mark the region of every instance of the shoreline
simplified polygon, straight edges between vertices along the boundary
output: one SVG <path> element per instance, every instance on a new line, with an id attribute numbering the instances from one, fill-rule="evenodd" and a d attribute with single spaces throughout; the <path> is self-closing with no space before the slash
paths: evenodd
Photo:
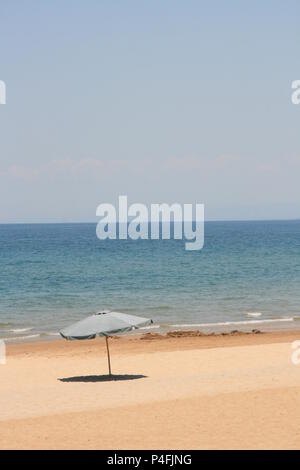
<path id="1" fill-rule="evenodd" d="M 126 352 L 131 349 L 138 350 L 140 347 L 149 350 L 155 347 L 155 350 L 164 350 L 176 346 L 180 349 L 185 347 L 189 348 L 194 347 L 201 349 L 214 348 L 230 346 L 253 345 L 290 342 L 300 339 L 300 330 L 288 330 L 266 331 L 257 330 L 246 332 L 235 330 L 230 332 L 214 333 L 209 333 L 205 334 L 198 330 L 173 330 L 164 334 L 155 332 L 140 333 L 110 336 L 110 345 L 118 351 L 124 350 Z M 91 351 L 91 348 L 97 348 L 97 344 L 104 342 L 104 337 L 97 337 L 91 340 L 72 341 L 68 341 L 60 337 L 56 337 L 51 339 L 47 338 L 41 340 L 7 343 L 6 348 L 8 355 L 13 355 L 35 353 L 39 353 L 62 352 L 75 351 L 82 352 Z"/>
<path id="2" fill-rule="evenodd" d="M 292 332 L 300 330 L 300 321 L 297 321 L 300 317 L 296 316 L 284 317 L 276 319 L 254 319 L 235 321 L 228 321 L 211 323 L 173 324 L 155 324 L 149 327 L 142 328 L 136 331 L 127 332 L 127 336 L 131 337 L 140 336 L 149 332 L 154 332 L 152 334 L 167 335 L 175 331 L 180 331 L 183 333 L 191 331 L 198 331 L 202 336 L 224 335 L 231 334 L 233 331 L 242 334 L 248 334 L 257 331 L 262 333 L 283 332 Z M 18 344 L 40 342 L 56 341 L 60 336 L 59 332 L 55 333 L 53 331 L 49 332 L 40 332 L 33 327 L 26 327 L 24 328 L 18 328 L 14 330 L 7 330 L 6 334 L 20 330 L 20 334 L 0 337 L 6 344 Z M 29 335 L 24 335 L 25 331 L 28 331 Z"/>

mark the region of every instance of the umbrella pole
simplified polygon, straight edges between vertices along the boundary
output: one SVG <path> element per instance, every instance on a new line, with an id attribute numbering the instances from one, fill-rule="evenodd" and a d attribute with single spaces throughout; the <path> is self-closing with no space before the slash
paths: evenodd
<path id="1" fill-rule="evenodd" d="M 108 342 L 108 338 L 106 335 L 105 337 L 106 343 L 107 353 L 108 361 L 109 375 L 113 375 L 111 373 L 111 371 L 110 355 Z"/>

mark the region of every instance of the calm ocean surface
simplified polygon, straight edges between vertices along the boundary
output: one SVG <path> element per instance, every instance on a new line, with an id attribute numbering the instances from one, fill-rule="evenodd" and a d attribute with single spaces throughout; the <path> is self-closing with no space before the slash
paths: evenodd
<path id="1" fill-rule="evenodd" d="M 111 309 L 150 317 L 159 325 L 166 328 L 194 325 L 201 329 L 227 329 L 260 328 L 264 326 L 285 327 L 300 327 L 300 307 L 300 221 L 280 221 L 276 222 L 207 222 L 205 226 L 205 244 L 203 250 L 190 252 L 184 249 L 184 241 L 165 240 L 153 241 L 111 240 L 101 241 L 96 238 L 96 224 L 62 224 L 0 225 L 0 338 L 32 338 L 36 335 L 56 334 L 59 329 L 87 315 L 103 309 Z"/>

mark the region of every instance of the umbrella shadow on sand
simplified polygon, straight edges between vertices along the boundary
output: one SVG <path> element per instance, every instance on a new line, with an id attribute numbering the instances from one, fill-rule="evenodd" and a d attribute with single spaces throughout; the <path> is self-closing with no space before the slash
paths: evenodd
<path id="1" fill-rule="evenodd" d="M 137 379 L 146 378 L 147 376 L 140 374 L 124 374 L 120 375 L 110 374 L 111 375 L 108 374 L 104 375 L 97 375 L 77 376 L 62 378 L 57 379 L 62 382 L 97 382 L 118 381 L 134 380 Z"/>

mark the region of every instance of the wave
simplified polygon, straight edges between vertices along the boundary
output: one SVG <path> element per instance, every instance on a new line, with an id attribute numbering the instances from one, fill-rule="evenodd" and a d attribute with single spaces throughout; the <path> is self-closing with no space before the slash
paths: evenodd
<path id="1" fill-rule="evenodd" d="M 139 330 L 152 329 L 156 329 L 161 327 L 161 325 L 149 325 L 151 326 L 140 327 Z"/>
<path id="2" fill-rule="evenodd" d="M 18 336 L 12 337 L 14 336 L 4 338 L 0 338 L 3 341 L 17 341 L 30 339 L 40 337 L 40 334 L 31 334 L 33 335 L 22 336 Z"/>
<path id="3" fill-rule="evenodd" d="M 58 336 L 61 334 L 58 332 L 42 332 L 44 333 L 40 333 L 40 336 L 44 337 L 45 336 Z"/>
<path id="4" fill-rule="evenodd" d="M 262 316 L 262 313 L 260 312 L 247 312 L 246 315 L 252 317 L 258 317 Z"/>
<path id="5" fill-rule="evenodd" d="M 26 327 L 28 328 L 21 328 L 13 329 L 9 329 L 8 332 L 17 333 L 22 333 L 28 331 L 30 331 L 34 328 L 30 327 Z"/>
<path id="6" fill-rule="evenodd" d="M 273 319 L 253 320 L 232 321 L 222 322 L 210 323 L 188 324 L 173 324 L 169 326 L 174 327 L 185 327 L 183 328 L 191 327 L 189 328 L 198 327 L 204 327 L 202 328 L 209 327 L 227 326 L 236 325 L 258 324 L 270 323 L 285 322 L 292 322 L 294 321 L 294 317 L 288 317 L 284 318 Z"/>
<path id="7" fill-rule="evenodd" d="M 40 338 L 50 336 L 48 337 L 55 336 L 59 336 L 59 332 L 44 332 L 25 335 L 20 336 L 19 333 L 20 333 L 32 330 L 34 328 L 21 328 L 19 329 L 9 330 L 6 332 L 11 332 L 17 334 L 5 337 L 0 337 L 0 340 L 9 342 L 12 341 L 25 341 L 29 339 L 36 338 Z"/>

